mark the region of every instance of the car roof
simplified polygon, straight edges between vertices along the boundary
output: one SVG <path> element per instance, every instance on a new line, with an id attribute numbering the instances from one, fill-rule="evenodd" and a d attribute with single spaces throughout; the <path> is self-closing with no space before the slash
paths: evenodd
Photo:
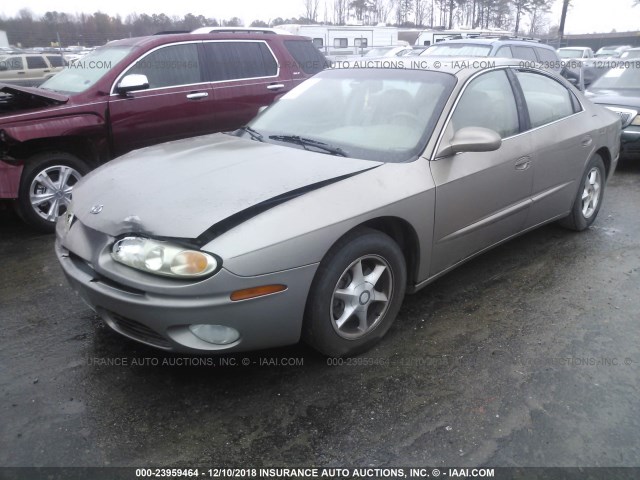
<path id="1" fill-rule="evenodd" d="M 108 42 L 107 45 L 112 46 L 137 46 L 141 47 L 158 46 L 171 43 L 208 40 L 269 40 L 273 41 L 277 39 L 290 40 L 309 40 L 309 37 L 293 35 L 284 35 L 277 33 L 263 33 L 263 31 L 257 30 L 254 32 L 238 33 L 225 31 L 215 31 L 211 33 L 193 34 L 195 33 L 169 33 L 140 37 L 127 38 Z"/>
<path id="2" fill-rule="evenodd" d="M 445 40 L 434 44 L 436 46 L 442 44 L 467 44 L 490 45 L 496 44 L 505 45 L 513 45 L 511 44 L 521 45 L 541 47 L 549 49 L 554 49 L 549 45 L 532 40 L 515 39 L 499 37 L 493 38 L 475 38 L 471 37 L 469 38 Z"/>
<path id="3" fill-rule="evenodd" d="M 600 50 L 618 49 L 623 48 L 631 48 L 630 46 L 626 45 L 607 45 L 609 46 L 604 46 L 599 49 Z"/>

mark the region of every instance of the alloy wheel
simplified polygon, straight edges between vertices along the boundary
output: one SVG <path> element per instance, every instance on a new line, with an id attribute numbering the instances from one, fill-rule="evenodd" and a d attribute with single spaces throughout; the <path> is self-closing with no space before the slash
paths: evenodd
<path id="1" fill-rule="evenodd" d="M 597 208 L 600 200 L 601 182 L 601 177 L 600 170 L 594 166 L 588 173 L 585 179 L 581 201 L 582 199 L 582 213 L 585 219 L 589 218 L 593 215 Z"/>
<path id="2" fill-rule="evenodd" d="M 43 219 L 53 223 L 58 216 L 64 213 L 67 209 L 71 201 L 73 186 L 83 177 L 80 173 L 71 167 L 63 165 L 54 165 L 43 170 L 35 177 L 31 183 L 29 190 L 29 199 L 34 212 Z"/>
<path id="3" fill-rule="evenodd" d="M 391 269 L 387 261 L 382 257 L 375 255 L 365 255 L 352 262 L 343 273 L 335 286 L 331 301 L 330 317 L 333 327 L 337 334 L 346 339 L 357 339 L 362 337 L 378 326 L 389 308 L 389 302 L 393 293 L 393 277 Z"/>

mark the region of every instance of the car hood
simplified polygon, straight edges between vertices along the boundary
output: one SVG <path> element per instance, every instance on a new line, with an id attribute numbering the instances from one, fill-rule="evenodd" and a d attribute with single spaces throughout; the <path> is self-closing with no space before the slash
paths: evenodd
<path id="1" fill-rule="evenodd" d="M 86 226 L 113 236 L 129 233 L 142 233 L 159 237 L 198 239 L 203 244 L 239 223 L 276 205 L 309 191 L 381 165 L 381 162 L 345 158 L 284 146 L 269 144 L 223 134 L 215 134 L 166 143 L 132 152 L 99 168 L 85 177 L 74 189 L 72 210 L 76 217 Z"/>
<path id="2" fill-rule="evenodd" d="M 611 90 L 599 89 L 592 90 L 588 90 L 588 94 L 587 97 L 594 103 L 604 105 L 613 105 L 638 109 L 640 109 L 640 89 Z"/>
<path id="3" fill-rule="evenodd" d="M 0 83 L 0 116 L 2 117 L 17 112 L 29 111 L 35 109 L 58 105 L 63 105 L 69 101 L 69 97 L 65 95 L 37 88 L 25 87 Z"/>
<path id="4" fill-rule="evenodd" d="M 60 104 L 68 102 L 69 98 L 67 95 L 34 87 L 26 87 L 1 83 L 0 84 L 0 92 L 14 95 L 29 96 L 33 96 L 50 101 L 53 103 L 58 103 Z"/>

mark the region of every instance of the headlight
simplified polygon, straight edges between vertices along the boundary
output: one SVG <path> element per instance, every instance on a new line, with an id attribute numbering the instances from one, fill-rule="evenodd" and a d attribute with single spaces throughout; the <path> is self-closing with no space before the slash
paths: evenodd
<path id="1" fill-rule="evenodd" d="M 638 126 L 640 126 L 640 115 L 636 115 L 632 122 L 631 121 L 631 125 Z"/>
<path id="2" fill-rule="evenodd" d="M 212 255 L 196 250 L 191 250 L 165 242 L 138 237 L 126 237 L 113 244 L 111 256 L 115 261 L 146 272 L 158 275 L 179 278 L 196 278 L 205 276 L 215 271 L 218 266 L 218 262 Z"/>

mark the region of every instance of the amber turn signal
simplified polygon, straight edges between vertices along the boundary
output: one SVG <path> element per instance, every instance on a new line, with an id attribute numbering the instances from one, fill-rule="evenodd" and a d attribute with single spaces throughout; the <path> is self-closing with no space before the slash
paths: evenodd
<path id="1" fill-rule="evenodd" d="M 288 286 L 280 284 L 270 285 L 256 287 L 235 291 L 231 293 L 230 298 L 232 301 L 236 301 L 245 300 L 258 297 L 280 292 L 286 290 Z"/>

